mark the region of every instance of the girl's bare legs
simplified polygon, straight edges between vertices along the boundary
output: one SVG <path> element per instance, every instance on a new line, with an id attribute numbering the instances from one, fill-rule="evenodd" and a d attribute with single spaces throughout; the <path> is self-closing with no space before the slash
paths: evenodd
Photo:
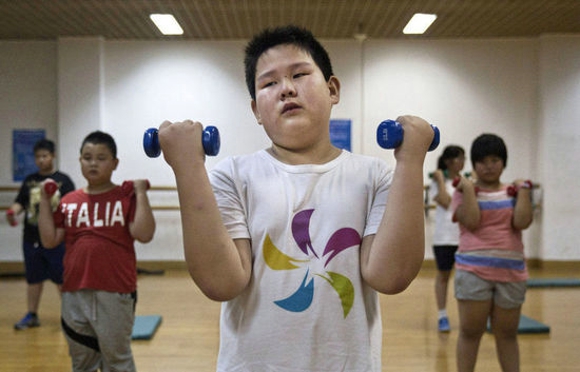
<path id="1" fill-rule="evenodd" d="M 521 310 L 521 306 L 513 309 L 504 309 L 497 306 L 493 306 L 491 314 L 491 325 L 495 339 L 496 345 L 496 350 L 501 368 L 503 372 L 519 372 L 519 348 L 517 335 Z"/>
<path id="2" fill-rule="evenodd" d="M 474 372 L 480 341 L 487 327 L 487 320 L 491 310 L 492 300 L 481 301 L 458 300 L 458 305 L 460 326 L 456 352 L 457 356 L 457 364 L 458 372 Z"/>
<path id="3" fill-rule="evenodd" d="M 437 306 L 438 310 L 446 309 L 446 303 L 448 288 L 448 284 L 450 276 L 451 271 L 442 271 L 438 270 L 436 275 L 435 284 L 435 291 Z"/>

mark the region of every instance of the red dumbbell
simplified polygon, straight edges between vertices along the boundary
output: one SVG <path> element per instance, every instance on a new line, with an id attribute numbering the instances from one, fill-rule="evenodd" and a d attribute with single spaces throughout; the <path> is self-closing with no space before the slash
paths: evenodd
<path id="1" fill-rule="evenodd" d="M 44 184 L 44 189 L 46 194 L 50 197 L 51 197 L 55 194 L 58 189 L 58 185 L 55 181 L 51 179 L 47 179 Z"/>
<path id="2" fill-rule="evenodd" d="M 519 186 L 517 186 L 513 184 L 509 185 L 507 189 L 507 194 L 512 197 L 517 197 L 518 191 L 522 188 L 527 189 L 531 189 L 533 188 L 533 184 L 530 180 L 526 180 Z"/>
<path id="3" fill-rule="evenodd" d="M 15 213 L 12 209 L 8 209 L 7 211 L 6 209 L 6 216 L 10 226 L 17 226 L 18 224 L 18 222 L 16 218 Z"/>
<path id="4" fill-rule="evenodd" d="M 134 181 L 128 180 L 126 181 L 124 181 L 121 186 L 123 194 L 127 196 L 131 195 L 134 191 Z M 149 180 L 146 180 L 147 185 L 146 186 L 147 190 L 150 189 L 150 184 Z"/>
<path id="5" fill-rule="evenodd" d="M 453 179 L 452 184 L 453 187 L 457 188 L 458 185 L 461 179 L 461 177 L 457 177 Z M 478 187 L 474 187 L 475 194 L 477 195 L 479 191 L 479 189 Z"/>

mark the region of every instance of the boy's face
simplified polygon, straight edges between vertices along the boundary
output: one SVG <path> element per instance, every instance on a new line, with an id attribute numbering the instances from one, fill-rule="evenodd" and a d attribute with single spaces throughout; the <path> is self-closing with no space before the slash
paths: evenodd
<path id="1" fill-rule="evenodd" d="M 256 68 L 256 99 L 252 101 L 252 109 L 257 120 L 264 128 L 273 143 L 287 149 L 300 150 L 316 144 L 322 139 L 329 138 L 329 122 L 332 105 L 339 102 L 340 83 L 335 76 L 326 81 L 320 69 L 308 53 L 294 45 L 284 44 L 272 48 L 263 53 L 258 60 Z"/>
<path id="2" fill-rule="evenodd" d="M 483 183 L 490 184 L 499 182 L 502 173 L 504 168 L 504 163 L 501 157 L 493 155 L 489 155 L 474 163 L 474 170 L 477 175 L 477 180 Z"/>
<path id="3" fill-rule="evenodd" d="M 50 174 L 53 172 L 54 164 L 54 154 L 49 151 L 45 149 L 40 149 L 34 152 L 35 158 L 35 163 L 38 168 L 40 174 Z"/>
<path id="4" fill-rule="evenodd" d="M 109 148 L 104 144 L 86 143 L 82 148 L 80 157 L 81 169 L 83 175 L 90 185 L 95 185 L 104 184 L 110 182 L 113 171 L 115 170 L 118 164 L 118 159 L 114 158 Z"/>

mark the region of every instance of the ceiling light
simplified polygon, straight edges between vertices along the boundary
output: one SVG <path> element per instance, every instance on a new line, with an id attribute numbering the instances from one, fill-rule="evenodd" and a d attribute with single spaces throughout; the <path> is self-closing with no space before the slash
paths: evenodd
<path id="1" fill-rule="evenodd" d="M 151 14 L 150 17 L 162 34 L 167 35 L 183 35 L 183 30 L 179 24 L 176 20 L 173 15 L 169 14 Z"/>
<path id="2" fill-rule="evenodd" d="M 431 14 L 415 13 L 403 30 L 403 34 L 423 34 L 430 26 L 434 22 L 437 17 L 435 14 Z"/>

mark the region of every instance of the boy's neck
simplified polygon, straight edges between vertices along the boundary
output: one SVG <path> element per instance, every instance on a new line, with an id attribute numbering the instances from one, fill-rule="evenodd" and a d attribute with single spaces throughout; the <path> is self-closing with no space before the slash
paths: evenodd
<path id="1" fill-rule="evenodd" d="M 42 176 L 49 176 L 55 173 L 57 168 L 53 167 L 49 169 L 39 170 L 38 173 L 39 174 Z"/>
<path id="2" fill-rule="evenodd" d="M 303 152 L 286 149 L 273 144 L 271 147 L 266 150 L 271 156 L 284 163 L 291 165 L 316 164 L 324 164 L 337 158 L 342 152 L 342 150 L 333 146 L 318 150 L 313 150 L 303 151 Z"/>
<path id="3" fill-rule="evenodd" d="M 104 193 L 111 190 L 117 186 L 112 182 L 110 181 L 100 184 L 88 184 L 84 189 L 87 194 L 99 194 Z"/>

